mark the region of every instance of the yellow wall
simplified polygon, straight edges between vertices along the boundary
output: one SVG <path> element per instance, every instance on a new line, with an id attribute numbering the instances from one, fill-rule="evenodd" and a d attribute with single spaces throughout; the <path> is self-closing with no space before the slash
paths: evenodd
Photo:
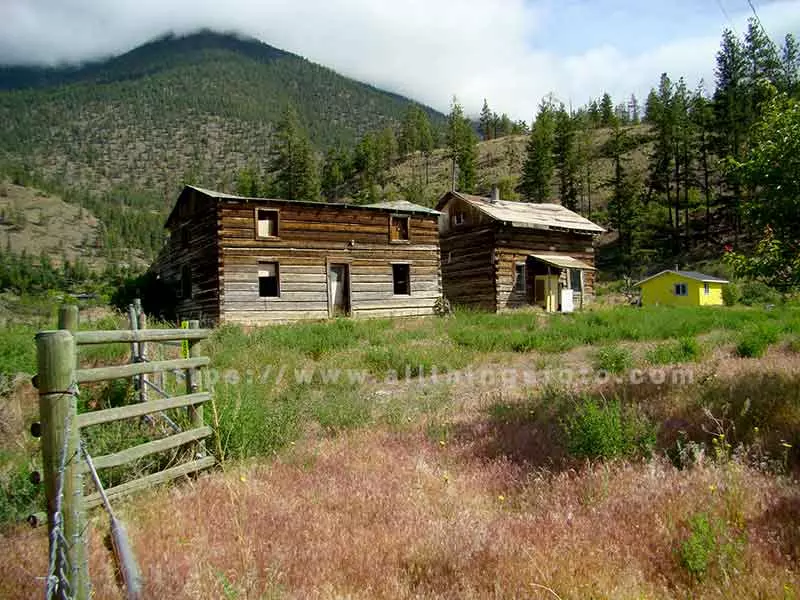
<path id="1" fill-rule="evenodd" d="M 685 306 L 718 305 L 723 304 L 721 283 L 709 283 L 709 295 L 704 295 L 704 283 L 677 275 L 673 273 L 665 273 L 642 284 L 642 305 L 666 305 Z M 685 283 L 687 287 L 687 296 L 675 296 L 673 287 L 678 283 Z"/>

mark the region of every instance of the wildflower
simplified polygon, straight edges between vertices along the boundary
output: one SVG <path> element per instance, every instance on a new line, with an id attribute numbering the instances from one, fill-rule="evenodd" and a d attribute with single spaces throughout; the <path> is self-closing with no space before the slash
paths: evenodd
<path id="1" fill-rule="evenodd" d="M 713 484 L 709 486 L 709 489 L 712 494 L 717 490 L 716 485 L 713 485 Z"/>
<path id="2" fill-rule="evenodd" d="M 790 444 L 785 441 L 781 441 L 781 445 L 785 448 L 787 448 L 787 449 L 792 447 L 791 444 Z"/>
<path id="3" fill-rule="evenodd" d="M 240 481 L 242 482 L 246 482 L 246 477 L 243 475 L 240 476 Z"/>
<path id="4" fill-rule="evenodd" d="M 501 503 L 502 502 L 505 500 L 505 496 L 501 494 L 499 496 L 498 494 L 498 499 Z"/>
<path id="5" fill-rule="evenodd" d="M 440 446 L 445 446 L 446 442 L 443 439 L 439 441 Z"/>
<path id="6" fill-rule="evenodd" d="M 446 472 L 443 476 L 443 479 L 445 483 L 449 482 L 449 476 Z"/>
<path id="7" fill-rule="evenodd" d="M 759 429 L 756 425 L 753 430 L 753 431 L 756 435 L 757 433 L 758 435 Z"/>

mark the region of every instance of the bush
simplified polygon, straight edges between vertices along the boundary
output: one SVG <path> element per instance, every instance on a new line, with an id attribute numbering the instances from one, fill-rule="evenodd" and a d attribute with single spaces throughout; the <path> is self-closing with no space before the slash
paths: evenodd
<path id="1" fill-rule="evenodd" d="M 795 353 L 800 354 L 800 335 L 797 335 L 790 337 L 787 343 L 787 349 L 791 352 Z"/>
<path id="2" fill-rule="evenodd" d="M 689 518 L 689 537 L 682 542 L 679 550 L 680 562 L 689 574 L 696 579 L 701 580 L 706 576 L 712 556 L 716 549 L 717 543 L 716 536 L 707 513 L 698 513 Z"/>
<path id="3" fill-rule="evenodd" d="M 769 346 L 777 342 L 779 337 L 777 330 L 766 326 L 746 330 L 742 333 L 736 348 L 736 355 L 743 358 L 756 358 L 761 357 Z"/>
<path id="4" fill-rule="evenodd" d="M 29 514 L 41 510 L 44 506 L 43 485 L 34 485 L 30 480 L 30 473 L 34 470 L 33 466 L 23 462 L 17 462 L 0 455 L 0 463 L 8 468 L 5 473 L 0 473 L 0 524 L 17 522 L 26 518 Z"/>
<path id="5" fill-rule="evenodd" d="M 723 301 L 726 306 L 732 306 L 740 302 L 742 296 L 739 284 L 731 282 L 731 283 L 722 286 L 722 297 Z"/>
<path id="6" fill-rule="evenodd" d="M 747 281 L 741 285 L 741 293 L 740 302 L 748 306 L 768 304 L 777 304 L 781 303 L 782 299 L 780 292 L 759 281 Z"/>
<path id="7" fill-rule="evenodd" d="M 608 346 L 597 351 L 594 362 L 596 370 L 602 370 L 611 373 L 620 373 L 630 369 L 633 363 L 633 359 L 632 354 L 629 350 L 615 346 Z"/>
<path id="8" fill-rule="evenodd" d="M 641 455 L 649 456 L 656 442 L 655 428 L 641 415 L 630 410 L 624 411 L 618 399 L 610 402 L 600 401 L 593 398 L 583 398 L 576 406 L 573 414 L 565 420 L 564 427 L 568 452 L 579 458 L 602 458 L 607 459 L 624 456 L 633 457 Z"/>
<path id="9" fill-rule="evenodd" d="M 673 342 L 669 342 L 658 346 L 649 352 L 647 356 L 648 362 L 652 364 L 661 365 L 688 362 L 695 360 L 701 355 L 701 349 L 695 338 L 685 337 Z"/>

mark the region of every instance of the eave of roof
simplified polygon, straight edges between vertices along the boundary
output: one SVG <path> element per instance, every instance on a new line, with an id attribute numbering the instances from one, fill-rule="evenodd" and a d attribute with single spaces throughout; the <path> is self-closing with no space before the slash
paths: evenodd
<path id="1" fill-rule="evenodd" d="M 639 286 L 649 281 L 669 273 L 682 277 L 698 281 L 704 283 L 715 283 L 728 284 L 729 281 L 721 278 L 692 271 L 681 271 L 670 269 L 665 269 L 634 284 L 635 286 Z"/>
<path id="2" fill-rule="evenodd" d="M 560 205 L 554 204 L 535 204 L 500 200 L 496 201 L 486 198 L 454 191 L 450 191 L 444 194 L 437 204 L 437 210 L 441 210 L 451 196 L 457 197 L 474 207 L 494 220 L 514 227 L 545 230 L 566 231 L 593 235 L 605 232 L 605 229 L 576 213 Z M 552 211 L 552 215 L 541 214 L 547 211 Z M 532 215 L 533 210 L 540 214 Z"/>
<path id="3" fill-rule="evenodd" d="M 390 213 L 422 214 L 438 217 L 441 213 L 432 209 L 406 201 L 400 201 L 393 203 L 381 203 L 369 205 L 363 205 L 343 203 L 320 202 L 305 200 L 294 200 L 273 198 L 248 197 L 211 190 L 194 185 L 186 185 L 179 195 L 165 223 L 165 227 L 169 227 L 176 213 L 177 208 L 184 194 L 190 189 L 200 193 L 215 200 L 224 201 L 254 203 L 282 203 L 295 205 L 376 211 Z"/>

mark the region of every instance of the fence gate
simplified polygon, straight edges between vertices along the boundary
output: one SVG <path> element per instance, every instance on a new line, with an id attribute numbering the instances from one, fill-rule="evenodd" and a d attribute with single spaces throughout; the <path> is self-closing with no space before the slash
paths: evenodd
<path id="1" fill-rule="evenodd" d="M 190 461 L 105 489 L 105 495 L 109 500 L 210 467 L 215 464 L 215 458 L 207 454 L 203 440 L 212 434 L 212 429 L 204 425 L 203 403 L 210 400 L 210 394 L 202 390 L 201 369 L 209 365 L 209 358 L 198 354 L 197 342 L 208 337 L 211 331 L 199 328 L 198 322 L 190 322 L 189 329 L 141 329 L 102 331 L 75 331 L 77 323 L 77 307 L 68 307 L 59 312 L 59 330 L 41 332 L 36 336 L 38 371 L 35 382 L 39 392 L 40 422 L 49 542 L 49 554 L 46 598 L 88 600 L 90 588 L 86 550 L 87 510 L 104 502 L 102 490 L 83 497 L 84 474 L 90 471 L 81 441 L 81 431 L 88 427 L 121 420 L 152 415 L 171 409 L 186 408 L 191 428 L 183 431 L 164 415 L 176 432 L 166 437 L 92 459 L 93 467 L 97 471 L 127 464 L 146 456 L 192 443 L 195 450 Z M 134 353 L 132 364 L 86 369 L 77 368 L 77 346 L 112 343 L 131 343 L 134 348 L 143 343 L 174 343 L 188 342 L 188 357 L 170 360 L 148 361 L 142 354 Z M 160 398 L 128 405 L 77 414 L 78 385 L 119 378 L 137 378 L 140 389 L 150 386 L 159 392 Z M 146 379 L 147 374 L 171 372 L 183 372 L 186 386 L 185 394 L 172 396 Z"/>

